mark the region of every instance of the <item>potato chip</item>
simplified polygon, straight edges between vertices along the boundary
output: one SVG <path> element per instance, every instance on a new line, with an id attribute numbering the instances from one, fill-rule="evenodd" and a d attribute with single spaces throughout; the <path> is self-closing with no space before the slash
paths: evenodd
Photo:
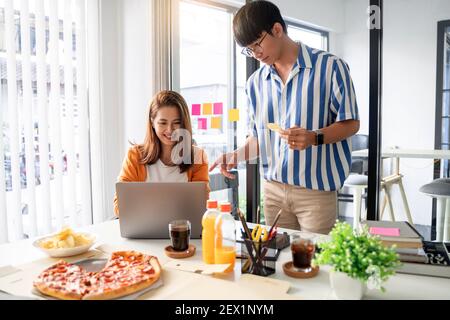
<path id="1" fill-rule="evenodd" d="M 79 233 L 75 233 L 72 229 L 68 227 L 64 227 L 60 232 L 53 236 L 45 239 L 41 241 L 39 245 L 43 248 L 48 249 L 71 248 L 86 245 L 92 242 L 92 239 L 88 236 L 84 234 Z"/>
<path id="2" fill-rule="evenodd" d="M 282 129 L 281 128 L 278 124 L 274 123 L 268 123 L 267 126 L 270 130 L 277 132 L 278 132 Z"/>

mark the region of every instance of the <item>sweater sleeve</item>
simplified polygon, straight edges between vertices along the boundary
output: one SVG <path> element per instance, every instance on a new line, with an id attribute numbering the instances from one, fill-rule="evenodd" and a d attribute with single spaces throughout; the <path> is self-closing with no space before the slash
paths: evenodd
<path id="1" fill-rule="evenodd" d="M 209 171 L 207 155 L 203 149 L 200 149 L 201 159 L 202 160 L 195 164 L 192 170 L 192 177 L 191 181 L 204 182 L 206 183 L 207 199 L 209 199 L 210 188 L 209 183 Z"/>

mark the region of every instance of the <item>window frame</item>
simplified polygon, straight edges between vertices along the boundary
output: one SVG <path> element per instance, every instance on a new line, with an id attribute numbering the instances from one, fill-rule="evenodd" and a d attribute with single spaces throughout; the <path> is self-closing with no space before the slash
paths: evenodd
<path id="1" fill-rule="evenodd" d="M 450 88 L 444 88 L 444 78 L 443 80 L 444 72 L 444 34 L 446 33 L 446 29 L 450 27 L 450 20 L 445 20 L 437 22 L 437 42 L 436 83 L 436 99 L 435 138 L 435 149 L 441 149 L 445 144 L 450 148 L 449 143 L 444 143 L 442 140 L 442 130 L 443 120 L 449 118 L 450 116 L 443 115 L 443 94 L 446 92 L 450 92 Z M 435 164 L 434 179 L 439 178 L 442 174 L 444 178 L 445 177 L 449 177 L 449 172 L 445 172 L 441 162 Z"/>
<path id="2" fill-rule="evenodd" d="M 450 117 L 446 116 L 443 116 L 443 96 L 444 92 L 450 92 L 450 88 L 444 88 L 444 38 L 445 30 L 450 27 L 450 20 L 443 20 L 437 22 L 437 36 L 436 79 L 436 96 L 435 129 L 435 149 L 441 149 L 444 145 L 442 138 L 442 130 L 443 120 Z M 450 171 L 445 172 L 445 167 L 444 162 L 447 162 L 448 167 L 448 160 L 443 160 L 434 163 L 433 180 L 442 177 L 450 177 Z M 432 239 L 436 238 L 437 210 L 437 203 L 436 199 L 432 199 L 432 215 L 431 220 L 432 232 L 431 237 Z"/>
<path id="3" fill-rule="evenodd" d="M 171 60 L 174 64 L 171 69 L 170 86 L 171 90 L 179 91 L 181 90 L 180 83 L 180 78 L 179 74 L 181 69 L 179 60 L 180 54 L 180 44 L 178 39 L 180 39 L 179 22 L 177 19 L 172 19 L 171 46 Z M 237 58 L 236 51 L 236 44 L 231 33 L 231 28 L 229 31 L 228 52 L 231 53 L 229 63 L 231 67 L 228 71 L 228 81 L 227 85 L 229 89 L 228 96 L 228 104 L 235 106 L 237 103 L 237 71 L 236 62 Z M 208 0 L 172 0 L 172 17 L 179 17 L 179 4 L 182 2 L 205 6 L 216 9 L 220 9 L 232 15 L 237 12 L 239 8 L 222 3 Z M 227 135 L 228 143 L 231 140 L 233 148 L 237 149 L 237 122 L 232 122 L 231 127 L 232 131 Z M 176 24 L 172 23 L 177 20 Z"/>
<path id="4" fill-rule="evenodd" d="M 287 27 L 291 26 L 296 28 L 306 30 L 304 31 L 309 31 L 320 34 L 322 38 L 322 44 L 325 49 L 323 50 L 328 51 L 329 51 L 329 32 L 325 30 L 309 26 L 293 20 L 293 19 L 285 17 L 283 17 L 286 23 Z"/>

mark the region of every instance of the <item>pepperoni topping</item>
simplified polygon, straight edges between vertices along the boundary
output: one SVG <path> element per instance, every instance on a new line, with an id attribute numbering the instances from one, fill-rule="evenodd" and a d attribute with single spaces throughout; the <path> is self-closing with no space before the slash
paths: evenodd
<path id="1" fill-rule="evenodd" d="M 154 270 L 152 266 L 150 266 L 152 265 L 148 266 L 145 268 L 143 270 L 144 273 L 154 273 Z"/>
<path id="2" fill-rule="evenodd" d="M 150 262 L 153 257 L 132 251 L 130 252 L 116 252 L 112 254 L 104 269 L 97 273 L 93 272 L 87 272 L 77 265 L 70 264 L 64 261 L 60 261 L 43 271 L 35 282 L 35 284 L 43 284 L 50 288 L 63 292 L 75 294 L 82 296 L 93 293 L 99 294 L 135 284 L 150 278 L 156 272 Z"/>

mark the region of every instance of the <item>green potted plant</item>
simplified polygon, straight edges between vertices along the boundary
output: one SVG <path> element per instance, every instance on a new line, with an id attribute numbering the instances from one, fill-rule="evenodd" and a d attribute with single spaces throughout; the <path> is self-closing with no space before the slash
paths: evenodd
<path id="1" fill-rule="evenodd" d="M 367 289 L 379 289 L 384 292 L 382 285 L 391 275 L 395 274 L 395 270 L 399 267 L 400 263 L 394 248 L 390 248 L 383 245 L 378 236 L 373 236 L 369 234 L 367 225 L 363 225 L 358 231 L 354 231 L 352 227 L 348 224 L 337 221 L 334 227 L 330 233 L 330 240 L 317 243 L 318 251 L 313 261 L 314 265 L 331 265 L 330 280 L 331 286 L 339 299 L 361 299 Z"/>

